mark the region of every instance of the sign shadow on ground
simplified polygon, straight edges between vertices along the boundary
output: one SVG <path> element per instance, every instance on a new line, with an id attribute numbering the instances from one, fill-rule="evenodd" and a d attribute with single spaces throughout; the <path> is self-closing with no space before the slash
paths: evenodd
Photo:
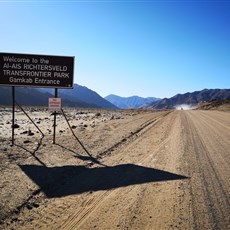
<path id="1" fill-rule="evenodd" d="M 79 194 L 86 192 L 104 190 L 109 190 L 117 188 L 146 183 L 163 181 L 176 180 L 187 179 L 188 177 L 168 172 L 162 170 L 145 167 L 133 164 L 121 164 L 121 165 L 92 168 L 88 168 L 84 166 L 70 166 L 54 167 L 50 167 L 35 165 L 19 165 L 19 166 L 25 174 L 35 182 L 46 195 L 49 198 L 59 197 L 63 197 L 68 195 Z"/>

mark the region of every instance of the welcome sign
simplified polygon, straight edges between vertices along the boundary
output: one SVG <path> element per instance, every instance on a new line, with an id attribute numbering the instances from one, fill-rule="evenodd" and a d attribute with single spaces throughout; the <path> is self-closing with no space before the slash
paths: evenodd
<path id="1" fill-rule="evenodd" d="M 26 54 L 4 53 L 0 53 L 0 85 L 11 86 L 22 86 L 41 87 L 64 88 L 73 88 L 74 70 L 74 57 L 64 56 L 58 56 L 38 55 Z"/>

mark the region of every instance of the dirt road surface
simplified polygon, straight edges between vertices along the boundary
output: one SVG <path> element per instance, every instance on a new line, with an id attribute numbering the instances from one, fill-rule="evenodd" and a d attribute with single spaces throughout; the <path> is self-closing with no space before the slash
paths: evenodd
<path id="1" fill-rule="evenodd" d="M 72 136 L 70 130 L 59 126 L 56 144 L 52 145 L 52 136 L 48 135 L 39 139 L 37 134 L 31 137 L 20 135 L 21 130 L 16 138 L 16 145 L 10 147 L 9 139 L 1 137 L 1 173 L 0 177 L 1 197 L 1 229 L 101 229 L 138 229 L 219 229 L 223 230 L 230 229 L 230 112 L 190 110 L 192 111 L 172 111 L 150 112 L 133 111 L 119 112 L 88 112 L 87 117 L 81 116 L 82 122 L 79 117 L 69 116 L 70 122 L 77 139 Z M 49 122 L 45 115 L 40 114 L 39 126 L 45 131 Z M 63 118 L 59 118 L 59 124 L 64 124 Z"/>

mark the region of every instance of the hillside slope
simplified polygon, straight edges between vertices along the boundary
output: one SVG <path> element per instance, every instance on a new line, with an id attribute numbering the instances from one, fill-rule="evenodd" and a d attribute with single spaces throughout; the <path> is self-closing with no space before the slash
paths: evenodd
<path id="1" fill-rule="evenodd" d="M 75 107 L 81 107 L 102 108 L 117 108 L 115 106 L 104 99 L 99 95 L 95 92 L 85 87 L 77 85 L 74 85 L 74 89 L 58 89 L 58 96 L 62 98 L 62 106 Z M 54 89 L 48 88 L 42 88 L 20 87 L 15 87 L 16 102 L 23 106 L 48 106 L 48 98 L 54 97 Z M 0 87 L 0 105 L 8 106 L 12 104 L 12 91 L 11 87 Z"/>
<path id="2" fill-rule="evenodd" d="M 123 109 L 134 108 L 139 108 L 144 106 L 152 102 L 159 100 L 158 98 L 153 97 L 149 97 L 145 98 L 137 96 L 126 97 L 122 97 L 115 95 L 111 94 L 107 96 L 106 95 L 105 99 L 115 105 L 119 108 Z"/>
<path id="3" fill-rule="evenodd" d="M 165 108 L 170 108 L 170 109 L 174 108 L 179 105 L 183 105 L 183 104 L 195 106 L 202 102 L 213 100 L 221 100 L 230 99 L 230 89 L 204 89 L 204 90 L 192 92 L 193 93 L 178 94 L 170 98 L 165 98 L 156 102 L 151 103 L 145 107 L 162 109 Z"/>

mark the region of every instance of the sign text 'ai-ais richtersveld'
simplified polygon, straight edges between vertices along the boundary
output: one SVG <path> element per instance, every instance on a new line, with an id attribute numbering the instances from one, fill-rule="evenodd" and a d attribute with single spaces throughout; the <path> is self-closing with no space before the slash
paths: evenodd
<path id="1" fill-rule="evenodd" d="M 0 85 L 13 86 L 24 86 L 41 87 L 64 88 L 73 88 L 74 62 L 74 57 L 64 56 L 56 56 L 40 55 L 24 54 L 4 53 L 0 53 Z"/>

